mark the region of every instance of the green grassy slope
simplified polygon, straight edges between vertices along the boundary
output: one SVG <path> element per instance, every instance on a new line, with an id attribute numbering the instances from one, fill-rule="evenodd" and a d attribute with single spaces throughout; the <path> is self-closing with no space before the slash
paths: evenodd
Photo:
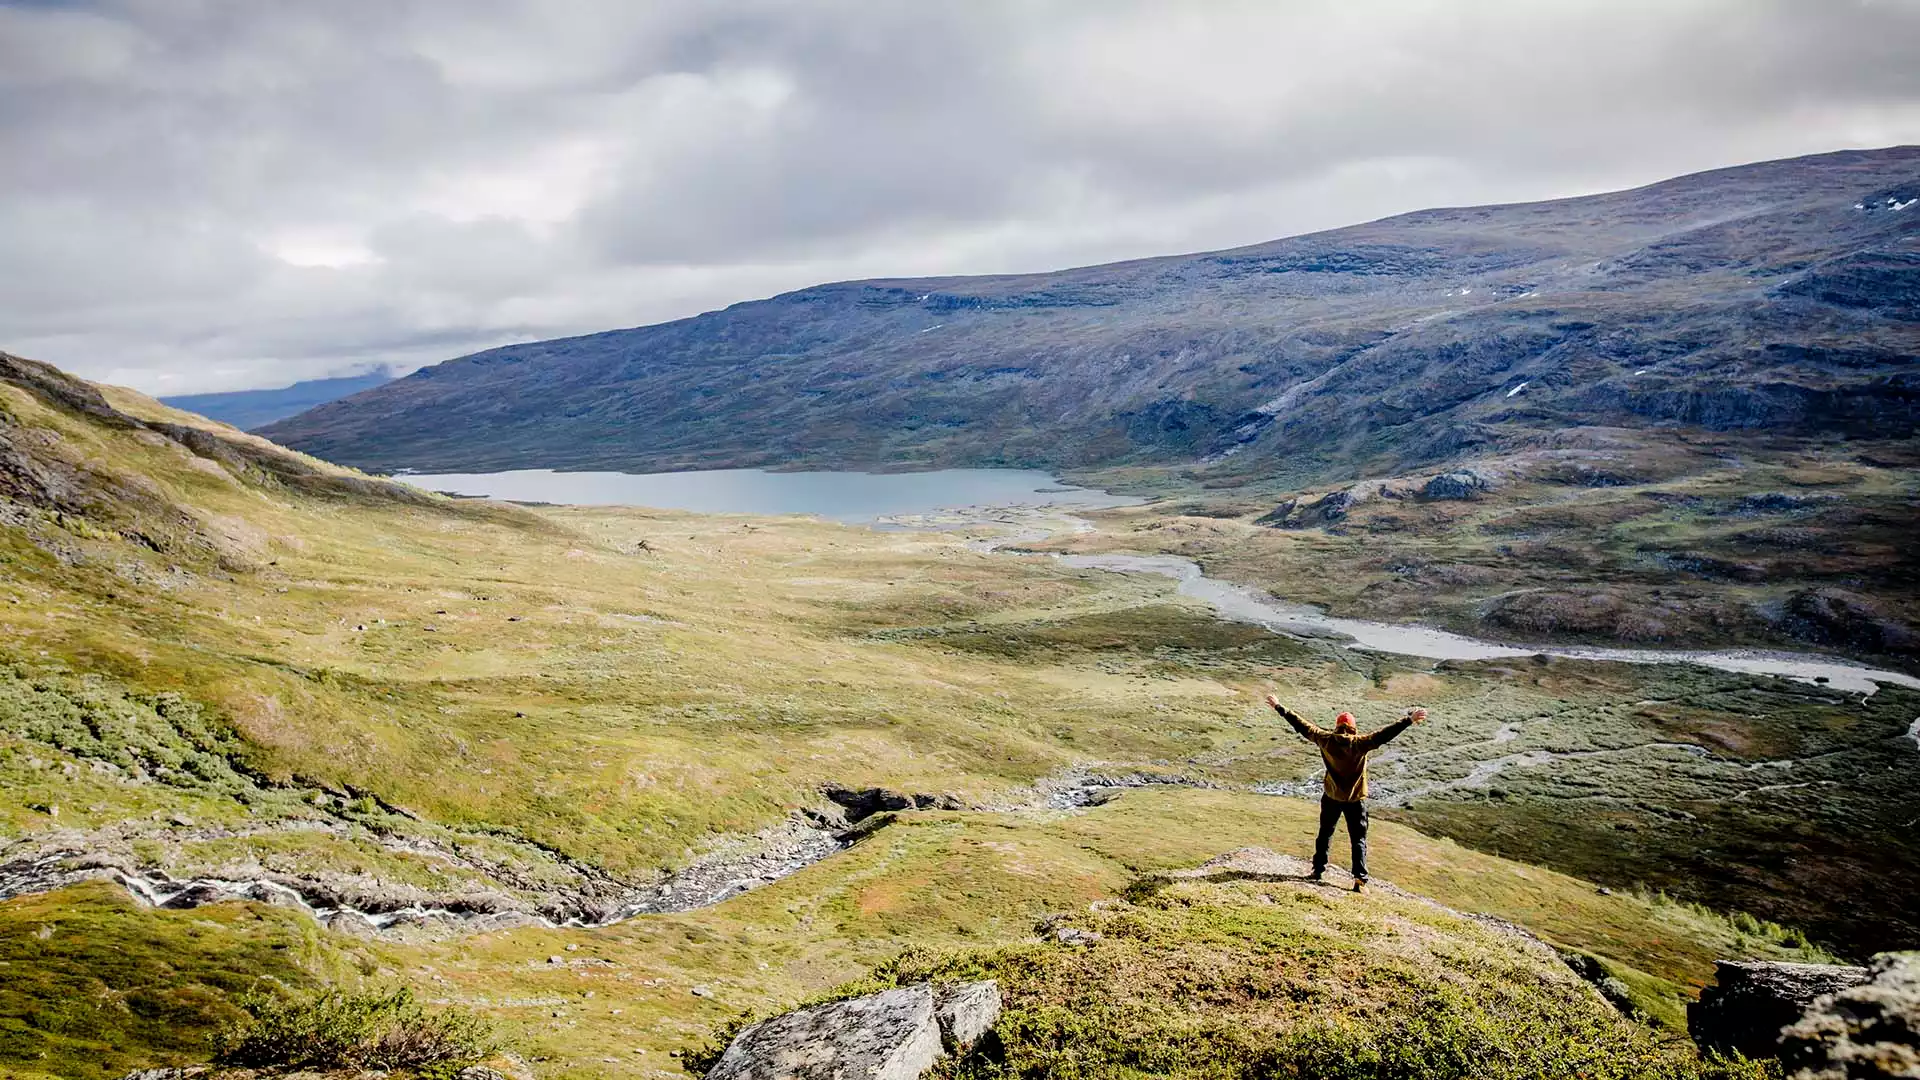
<path id="1" fill-rule="evenodd" d="M 447 500 L 336 469 L 138 398 L 14 362 L 0 388 L 0 824 L 0 865 L 75 848 L 176 875 L 281 876 L 355 894 L 451 899 L 490 891 L 536 906 L 563 898 L 606 898 L 820 803 L 825 781 L 950 793 L 976 805 L 1030 806 L 1029 785 L 1079 764 L 1234 786 L 1306 777 L 1310 758 L 1256 701 L 1269 686 L 1313 709 L 1349 704 L 1369 726 L 1417 702 L 1436 713 L 1381 769 L 1390 784 L 1457 781 L 1501 725 L 1519 724 L 1523 746 L 1621 748 L 1606 815 L 1553 816 L 1569 793 L 1554 782 L 1452 787 L 1403 811 L 1460 837 L 1464 847 L 1382 822 L 1378 874 L 1464 910 L 1489 911 L 1620 966 L 1654 1015 L 1669 1017 L 1719 955 L 1812 956 L 1791 934 L 1470 850 L 1486 846 L 1617 882 L 1688 880 L 1694 855 L 1747 827 L 1688 802 L 1739 794 L 1733 772 L 1691 771 L 1642 748 L 1657 734 L 1724 748 L 1732 770 L 1747 756 L 1879 752 L 1905 700 L 1888 691 L 1863 707 L 1729 676 L 1571 664 L 1432 668 L 1217 623 L 1152 581 L 967 550 L 960 535 L 870 532 L 807 520 L 700 516 L 639 510 L 523 509 Z M 100 884 L 0 902 L 1 959 L 34 972 L 3 1000 L 4 1067 L 25 1075 L 113 1075 L 128 1063 L 186 1057 L 245 977 L 412 986 L 427 997 L 471 1004 L 506 1022 L 543 1076 L 673 1075 L 673 1058 L 738 1010 L 777 1007 L 854 978 L 906 948 L 1017 945 L 1040 915 L 1121 895 L 1141 876 L 1193 865 L 1245 843 L 1303 851 L 1313 804 L 1241 791 L 1157 787 L 1087 811 L 910 812 L 849 851 L 712 908 L 587 930 L 520 929 L 448 939 L 352 937 L 249 902 L 172 913 L 137 909 Z M 1806 913 L 1829 880 L 1759 877 L 1737 904 L 1761 913 Z M 1893 891 L 1855 898 L 1853 924 L 1897 927 L 1910 913 Z M 165 1038 L 132 1002 L 183 994 Z M 1789 863 L 1841 834 L 1812 816 Z M 76 986 L 91 1004 L 112 1017 L 71 1012 Z"/>
<path id="2" fill-rule="evenodd" d="M 1101 530 L 1055 546 L 1080 550 L 1164 551 L 1202 560 L 1209 572 L 1351 616 L 1439 624 L 1485 638 L 1533 643 L 1564 642 L 1674 648 L 1737 645 L 1830 651 L 1912 667 L 1920 656 L 1920 562 L 1906 538 L 1920 519 L 1920 459 L 1911 441 L 1869 449 L 1853 441 L 1782 445 L 1765 435 L 1694 432 L 1586 431 L 1550 437 L 1521 452 L 1456 461 L 1456 466 L 1301 490 L 1257 465 L 1222 477 L 1197 468 L 1113 474 L 1113 482 L 1159 490 L 1166 497 L 1148 507 L 1100 513 Z M 1429 484 L 1451 476 L 1455 486 L 1432 498 Z"/>

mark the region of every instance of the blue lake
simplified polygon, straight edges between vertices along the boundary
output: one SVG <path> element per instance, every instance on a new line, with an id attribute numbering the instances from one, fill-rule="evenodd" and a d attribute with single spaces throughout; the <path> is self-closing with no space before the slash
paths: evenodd
<path id="1" fill-rule="evenodd" d="M 1140 500 L 1064 484 L 1045 471 L 1004 469 L 953 469 L 908 473 L 872 473 L 837 471 L 791 472 L 740 469 L 646 474 L 526 470 L 473 474 L 404 474 L 395 478 L 434 491 L 515 501 L 578 505 L 626 505 L 676 509 L 705 513 L 802 514 L 851 523 L 870 523 L 879 519 L 982 506 L 1054 506 L 1086 509 L 1134 504 Z"/>

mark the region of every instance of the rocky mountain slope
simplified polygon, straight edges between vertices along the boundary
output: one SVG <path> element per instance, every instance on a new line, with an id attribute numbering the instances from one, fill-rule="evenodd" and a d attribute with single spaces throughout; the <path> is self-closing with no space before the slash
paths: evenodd
<path id="1" fill-rule="evenodd" d="M 162 404 L 195 413 L 242 430 L 254 428 L 289 417 L 326 403 L 382 385 L 393 378 L 385 370 L 366 374 L 302 381 L 278 388 L 182 395 L 161 398 Z"/>
<path id="2" fill-rule="evenodd" d="M 1906 439 L 1920 427 L 1920 147 L 1844 152 L 1723 169 L 1622 192 L 1531 204 L 1428 210 L 1343 229 L 1229 250 L 1030 275 L 865 281 L 823 285 L 666 324 L 501 348 L 447 362 L 265 428 L 284 444 L 361 467 L 469 470 L 532 466 L 658 470 L 744 465 L 835 466 L 1031 465 L 1064 468 L 1240 457 L 1229 474 L 1351 475 L 1512 447 L 1569 427 L 1670 425 L 1818 438 Z"/>

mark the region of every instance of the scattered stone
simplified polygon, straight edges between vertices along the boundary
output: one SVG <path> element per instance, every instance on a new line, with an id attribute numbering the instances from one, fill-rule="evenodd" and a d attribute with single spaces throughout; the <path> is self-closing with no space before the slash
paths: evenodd
<path id="1" fill-rule="evenodd" d="M 1882 954 L 1872 959 L 1869 982 L 1817 999 L 1801 1018 L 1781 1033 L 1781 1058 L 1796 1080 L 1871 1080 L 1920 1077 L 1920 953 Z"/>
<path id="2" fill-rule="evenodd" d="M 836 807 L 826 808 L 805 807 L 798 811 L 799 817 L 812 828 L 840 830 L 847 828 L 850 824 L 845 814 Z"/>
<path id="3" fill-rule="evenodd" d="M 713 992 L 709 987 L 702 985 L 697 985 L 690 988 L 690 993 L 694 996 L 702 998 L 709 998 L 713 996 Z"/>
<path id="4" fill-rule="evenodd" d="M 1103 938 L 1098 932 L 1071 926 L 1061 926 L 1055 928 L 1053 932 L 1054 939 L 1060 944 L 1072 947 L 1090 946 Z"/>
<path id="5" fill-rule="evenodd" d="M 547 964 L 555 966 L 565 965 L 566 961 L 564 957 L 555 953 L 547 958 Z"/>
<path id="6" fill-rule="evenodd" d="M 1870 979 L 1869 969 L 1862 967 L 1758 961 L 1717 961 L 1716 985 L 1706 988 L 1688 1010 L 1688 1032 L 1703 1050 L 1740 1053 L 1752 1058 L 1778 1054 L 1782 1029 L 1800 1019 L 1814 1000 L 1858 986 Z"/>

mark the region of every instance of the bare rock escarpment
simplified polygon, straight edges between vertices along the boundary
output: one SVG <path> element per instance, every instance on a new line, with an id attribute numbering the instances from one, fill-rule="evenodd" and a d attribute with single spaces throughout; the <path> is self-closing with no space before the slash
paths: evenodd
<path id="1" fill-rule="evenodd" d="M 1716 985 L 1707 988 L 1688 1011 L 1688 1030 L 1702 1050 L 1743 1054 L 1749 1057 L 1771 1057 L 1779 1054 L 1782 1029 L 1798 1022 L 1816 1001 L 1867 982 L 1872 973 L 1863 967 L 1755 961 L 1719 961 L 1716 965 Z"/>
<path id="2" fill-rule="evenodd" d="M 1780 1033 L 1780 1054 L 1795 1080 L 1874 1080 L 1920 1076 L 1920 952 L 1875 956 L 1867 982 L 1817 999 L 1799 1020 Z"/>

